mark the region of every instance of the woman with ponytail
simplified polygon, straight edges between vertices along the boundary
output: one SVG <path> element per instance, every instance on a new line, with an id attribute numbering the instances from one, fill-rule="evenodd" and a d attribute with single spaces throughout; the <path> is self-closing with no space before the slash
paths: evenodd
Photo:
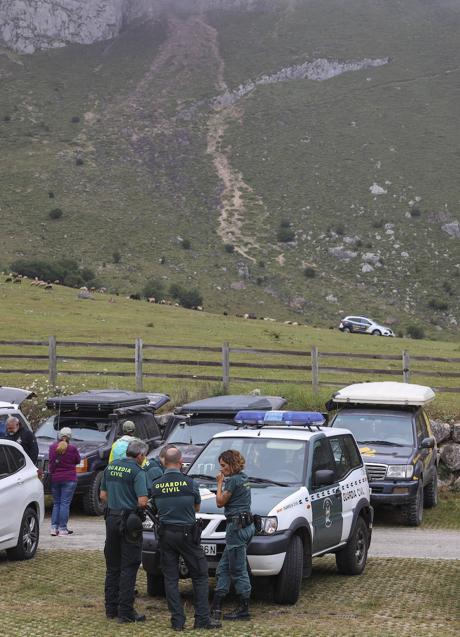
<path id="1" fill-rule="evenodd" d="M 51 488 L 53 499 L 53 505 L 51 523 L 51 536 L 71 535 L 73 531 L 69 530 L 67 526 L 69 515 L 70 505 L 76 488 L 77 480 L 76 465 L 80 463 L 81 458 L 77 447 L 69 443 L 73 432 L 69 427 L 64 427 L 58 433 L 58 441 L 51 445 L 49 451 L 49 469 L 51 477 Z"/>

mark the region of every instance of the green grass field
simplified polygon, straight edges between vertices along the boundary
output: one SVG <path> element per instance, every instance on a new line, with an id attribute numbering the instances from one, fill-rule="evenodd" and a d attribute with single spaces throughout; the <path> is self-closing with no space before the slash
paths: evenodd
<path id="1" fill-rule="evenodd" d="M 0 302 L 4 312 L 4 319 L 0 325 L 0 340 L 47 340 L 49 335 L 57 336 L 58 354 L 64 357 L 57 369 L 81 370 L 81 376 L 58 376 L 58 384 L 73 387 L 121 387 L 134 388 L 133 363 L 88 363 L 66 360 L 65 355 L 130 357 L 134 361 L 134 349 L 116 349 L 116 343 L 133 343 L 136 337 L 142 338 L 145 344 L 159 345 L 163 344 L 220 346 L 227 340 L 232 347 L 279 350 L 280 355 L 232 355 L 231 360 L 259 361 L 274 364 L 294 361 L 281 353 L 286 350 L 310 351 L 313 344 L 321 351 L 401 355 L 404 348 L 414 355 L 460 357 L 460 344 L 446 341 L 391 339 L 344 334 L 334 330 L 269 323 L 130 300 L 120 296 L 94 294 L 94 300 L 77 300 L 77 290 L 56 286 L 51 290 L 37 289 L 24 282 L 20 285 L 0 282 Z M 263 392 L 284 395 L 289 398 L 291 407 L 322 407 L 334 388 L 321 388 L 318 396 L 312 396 L 310 371 L 240 369 L 231 367 L 231 375 L 251 376 L 254 381 L 245 383 L 231 382 L 231 393 L 245 392 L 258 388 Z M 220 354 L 145 349 L 144 356 L 152 358 L 180 358 L 191 362 L 181 365 L 144 364 L 144 371 L 154 371 L 158 373 L 221 374 L 220 367 L 200 367 L 196 361 L 220 360 Z M 145 378 L 145 389 L 170 392 L 176 404 L 192 397 L 221 393 L 221 382 Z M 1 385 L 30 385 L 33 381 L 44 399 L 50 390 L 43 377 L 25 373 L 11 374 L 1 373 L 1 369 L 47 369 L 47 360 L 35 361 L 26 359 L 2 359 L 0 363 Z M 460 414 L 459 394 L 440 393 L 430 409 L 433 415 L 455 418 Z M 355 360 L 344 358 L 327 358 L 325 364 L 377 368 L 401 369 L 401 361 Z M 323 375 L 320 371 L 320 381 L 335 378 L 345 385 L 358 380 L 402 380 L 399 376 L 376 376 L 348 373 Z M 437 386 L 441 381 L 433 375 L 433 370 L 441 369 L 441 363 L 420 363 L 416 366 L 425 370 L 426 376 L 413 375 L 413 381 Z M 114 348 L 59 348 L 59 341 L 113 342 Z M 15 353 L 48 355 L 45 347 L 15 347 L 0 345 L 0 355 Z M 304 385 L 260 383 L 258 378 L 271 378 L 305 380 Z M 103 371 L 110 369 L 117 373 L 123 369 L 131 374 L 127 377 L 105 376 Z M 85 371 L 98 369 L 101 376 L 85 376 Z M 294 363 L 308 365 L 310 360 L 306 355 Z M 456 379 L 443 379 L 442 384 L 456 386 Z M 456 365 L 442 368 L 454 370 Z"/>
<path id="2" fill-rule="evenodd" d="M 257 599 L 252 603 L 252 621 L 243 624 L 226 622 L 222 629 L 211 634 L 239 637 L 262 637 L 291 635 L 295 637 L 329 637 L 336 634 L 346 637 L 411 637 L 415 634 L 421 637 L 455 637 L 460 629 L 460 612 L 458 596 L 460 562 L 404 559 L 370 559 L 363 576 L 351 577 L 337 575 L 333 558 L 327 557 L 315 561 L 312 577 L 304 582 L 300 599 L 295 606 L 279 606 Z M 102 552 L 72 551 L 39 551 L 35 559 L 21 563 L 0 561 L 0 607 L 3 633 L 12 637 L 28 637 L 38 635 L 84 636 L 89 635 L 172 635 L 166 603 L 161 599 L 146 597 L 145 572 L 139 572 L 137 609 L 147 615 L 147 623 L 134 626 L 120 626 L 105 619 L 103 601 L 104 562 Z M 189 581 L 181 584 L 189 628 L 193 621 L 191 586 Z M 230 598 L 227 603 L 230 607 L 234 600 Z"/>

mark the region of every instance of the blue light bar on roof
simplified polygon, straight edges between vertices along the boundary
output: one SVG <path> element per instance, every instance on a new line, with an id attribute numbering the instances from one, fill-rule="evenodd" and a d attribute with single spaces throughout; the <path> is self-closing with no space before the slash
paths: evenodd
<path id="1" fill-rule="evenodd" d="M 282 413 L 282 423 L 286 425 L 320 425 L 324 423 L 325 419 L 323 415 L 319 412 L 297 411 L 286 411 Z"/>
<path id="2" fill-rule="evenodd" d="M 235 423 L 240 424 L 262 425 L 264 422 L 264 418 L 266 414 L 271 412 L 262 411 L 258 411 L 244 410 L 238 412 L 234 418 Z"/>
<path id="3" fill-rule="evenodd" d="M 237 424 L 254 425 L 275 424 L 300 426 L 315 425 L 322 425 L 325 421 L 324 416 L 318 412 L 296 411 L 274 411 L 241 411 L 237 413 L 234 419 Z"/>

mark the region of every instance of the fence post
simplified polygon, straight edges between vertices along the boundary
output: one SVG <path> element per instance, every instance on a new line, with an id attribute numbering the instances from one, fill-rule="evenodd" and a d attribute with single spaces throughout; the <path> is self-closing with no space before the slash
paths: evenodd
<path id="1" fill-rule="evenodd" d="M 403 382 L 408 383 L 410 382 L 410 356 L 408 351 L 404 350 L 403 349 L 402 356 L 402 364 L 403 378 Z"/>
<path id="2" fill-rule="evenodd" d="M 223 389 L 224 393 L 228 393 L 230 386 L 230 350 L 228 342 L 224 342 L 222 346 L 222 377 Z"/>
<path id="3" fill-rule="evenodd" d="M 143 342 L 141 338 L 136 338 L 135 345 L 135 383 L 136 391 L 143 391 L 143 372 L 142 368 L 143 360 Z"/>
<path id="4" fill-rule="evenodd" d="M 311 351 L 311 375 L 312 389 L 314 394 L 318 394 L 319 384 L 319 370 L 318 353 L 318 349 L 316 346 L 312 346 Z"/>
<path id="5" fill-rule="evenodd" d="M 56 344 L 56 336 L 49 336 L 48 341 L 49 368 L 49 379 L 50 385 L 54 388 L 56 387 L 57 377 L 57 367 Z"/>

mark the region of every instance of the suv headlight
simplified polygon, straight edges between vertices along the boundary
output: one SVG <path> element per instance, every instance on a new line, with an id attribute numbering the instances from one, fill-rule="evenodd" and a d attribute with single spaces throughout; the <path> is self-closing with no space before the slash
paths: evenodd
<path id="1" fill-rule="evenodd" d="M 260 516 L 260 529 L 259 533 L 269 535 L 274 534 L 277 530 L 278 524 L 278 520 L 276 516 Z"/>
<path id="2" fill-rule="evenodd" d="M 387 478 L 403 478 L 408 479 L 412 478 L 414 470 L 414 466 L 411 464 L 409 465 L 389 465 L 387 469 Z"/>

